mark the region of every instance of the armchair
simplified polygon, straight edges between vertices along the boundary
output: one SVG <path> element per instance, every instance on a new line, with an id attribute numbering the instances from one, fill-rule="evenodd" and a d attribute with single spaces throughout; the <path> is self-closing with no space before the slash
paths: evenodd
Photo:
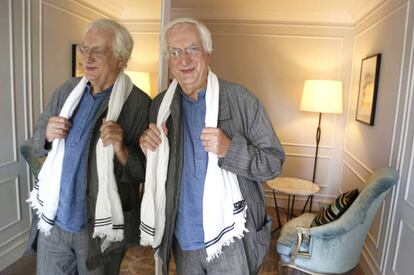
<path id="1" fill-rule="evenodd" d="M 386 194 L 397 181 L 397 172 L 391 168 L 382 168 L 374 172 L 369 178 L 366 186 L 345 213 L 338 219 L 327 224 L 314 227 L 309 227 L 316 215 L 312 213 L 305 213 L 291 220 L 283 226 L 277 244 L 277 251 L 280 256 L 279 269 L 279 275 L 283 274 L 284 267 L 290 267 L 310 274 L 339 273 L 344 273 L 349 271 L 356 267 L 359 261 L 361 250 L 368 231 L 379 207 Z"/>
<path id="2" fill-rule="evenodd" d="M 37 177 L 39 173 L 45 159 L 45 157 L 39 157 L 36 153 L 34 147 L 28 144 L 25 143 L 20 146 L 20 151 L 22 155 L 28 164 L 34 176 Z"/>

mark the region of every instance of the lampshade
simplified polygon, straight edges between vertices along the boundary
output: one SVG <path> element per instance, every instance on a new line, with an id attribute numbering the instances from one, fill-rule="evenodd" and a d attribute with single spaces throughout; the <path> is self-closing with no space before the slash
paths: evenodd
<path id="1" fill-rule="evenodd" d="M 333 80 L 305 80 L 304 88 L 301 101 L 300 110 L 305 111 L 324 113 L 343 113 L 342 100 L 342 82 Z"/>
<path id="2" fill-rule="evenodd" d="M 138 87 L 149 95 L 150 95 L 150 80 L 149 73 L 147 72 L 129 71 L 125 70 L 124 72 L 129 76 L 134 85 Z"/>

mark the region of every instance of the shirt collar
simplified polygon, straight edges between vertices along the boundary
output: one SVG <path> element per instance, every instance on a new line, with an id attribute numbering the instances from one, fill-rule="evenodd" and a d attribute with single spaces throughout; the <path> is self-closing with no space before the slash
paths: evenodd
<path id="1" fill-rule="evenodd" d="M 185 100 L 192 103 L 197 102 L 201 100 L 204 100 L 206 93 L 206 87 L 205 87 L 198 92 L 197 96 L 197 100 L 195 100 L 184 93 L 181 87 L 178 84 L 179 90 L 180 92 L 184 100 Z"/>
<path id="2" fill-rule="evenodd" d="M 92 87 L 90 82 L 88 81 L 86 85 L 86 92 L 90 95 L 95 98 L 99 98 L 104 97 L 112 91 L 114 85 L 112 85 L 103 91 L 99 93 L 95 94 L 92 93 Z"/>

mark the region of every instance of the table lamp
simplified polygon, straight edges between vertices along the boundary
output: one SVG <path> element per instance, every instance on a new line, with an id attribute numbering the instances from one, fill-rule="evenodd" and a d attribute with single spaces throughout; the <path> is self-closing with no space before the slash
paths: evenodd
<path id="1" fill-rule="evenodd" d="M 316 145 L 312 181 L 315 182 L 319 145 L 321 134 L 321 121 L 322 113 L 331 113 L 338 114 L 343 112 L 342 101 L 342 82 L 334 80 L 305 80 L 300 109 L 302 111 L 316 112 L 319 113 L 319 119 L 316 134 Z M 312 208 L 312 202 L 313 196 L 310 196 L 310 212 Z M 309 199 L 308 197 L 302 212 L 305 210 Z"/>

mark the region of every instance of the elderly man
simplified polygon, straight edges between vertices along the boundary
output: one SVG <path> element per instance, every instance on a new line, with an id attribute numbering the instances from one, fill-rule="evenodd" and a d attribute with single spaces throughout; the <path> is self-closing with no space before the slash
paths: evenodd
<path id="1" fill-rule="evenodd" d="M 261 182 L 276 177 L 280 172 L 285 157 L 283 149 L 275 134 L 270 121 L 262 105 L 254 95 L 242 86 L 219 79 L 209 68 L 212 43 L 209 31 L 202 23 L 189 18 L 178 18 L 167 24 L 163 35 L 164 49 L 169 59 L 169 68 L 174 78 L 167 91 L 157 96 L 152 103 L 150 114 L 150 125 L 139 141 L 141 149 L 147 155 L 147 166 L 144 199 L 141 208 L 141 244 L 156 247 L 157 259 L 162 260 L 162 273 L 167 274 L 172 248 L 177 268 L 177 274 L 257 274 L 270 244 L 271 220 L 265 213 L 264 196 Z"/>
<path id="2" fill-rule="evenodd" d="M 40 116 L 34 135 L 27 143 L 32 146 L 39 157 L 46 156 L 34 188 L 28 201 L 37 213 L 34 217 L 29 237 L 28 250 L 37 250 L 37 274 L 118 274 L 121 262 L 128 242 L 138 241 L 139 201 L 137 195 L 137 185 L 145 179 L 145 157 L 135 143 L 148 126 L 148 114 L 151 100 L 145 93 L 133 85 L 130 79 L 123 72 L 130 57 L 133 46 L 132 37 L 124 27 L 112 20 L 102 19 L 93 22 L 86 29 L 83 42 L 79 47 L 83 57 L 85 78 L 71 78 L 56 90 L 45 110 Z"/>

